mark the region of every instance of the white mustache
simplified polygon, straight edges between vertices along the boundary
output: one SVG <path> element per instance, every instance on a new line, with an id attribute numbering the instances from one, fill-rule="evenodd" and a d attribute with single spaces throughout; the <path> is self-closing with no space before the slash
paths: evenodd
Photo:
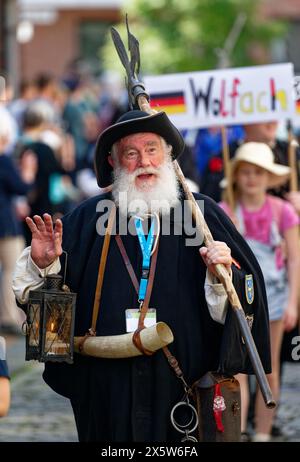
<path id="1" fill-rule="evenodd" d="M 140 175 L 151 174 L 159 175 L 159 168 L 147 167 L 149 168 L 141 168 L 137 169 L 134 173 L 134 178 L 135 178 Z"/>

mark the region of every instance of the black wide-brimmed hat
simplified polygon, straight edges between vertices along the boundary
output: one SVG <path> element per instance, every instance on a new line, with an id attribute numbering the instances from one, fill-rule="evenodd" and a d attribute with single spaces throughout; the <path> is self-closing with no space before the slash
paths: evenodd
<path id="1" fill-rule="evenodd" d="M 170 121 L 165 112 L 161 112 L 151 115 L 145 112 L 138 110 L 132 110 L 122 115 L 115 124 L 109 127 L 101 133 L 97 141 L 95 153 L 95 167 L 98 185 L 102 188 L 109 186 L 112 182 L 112 168 L 108 161 L 109 154 L 114 143 L 122 138 L 132 134 L 149 132 L 154 133 L 164 138 L 166 142 L 172 146 L 172 156 L 174 160 L 181 154 L 184 148 L 184 141 L 179 131 Z"/>

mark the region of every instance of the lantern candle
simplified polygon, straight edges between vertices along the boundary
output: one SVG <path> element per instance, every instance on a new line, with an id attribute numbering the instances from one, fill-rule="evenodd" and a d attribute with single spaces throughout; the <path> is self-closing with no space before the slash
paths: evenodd
<path id="1" fill-rule="evenodd" d="M 54 324 L 52 321 L 51 326 L 51 330 L 46 332 L 46 348 L 49 350 L 51 347 L 51 351 L 54 342 L 57 336 L 57 333 L 52 331 L 54 331 Z"/>

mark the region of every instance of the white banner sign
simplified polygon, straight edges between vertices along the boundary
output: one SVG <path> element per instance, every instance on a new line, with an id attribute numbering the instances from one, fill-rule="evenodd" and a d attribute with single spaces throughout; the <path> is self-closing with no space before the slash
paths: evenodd
<path id="1" fill-rule="evenodd" d="M 294 86 L 295 106 L 295 115 L 293 121 L 295 126 L 299 127 L 300 123 L 300 76 L 295 76 L 294 79 Z"/>
<path id="2" fill-rule="evenodd" d="M 159 76 L 149 76 L 145 78 L 146 89 L 150 93 L 151 105 L 155 110 L 165 110 L 174 124 L 180 129 L 196 128 L 223 125 L 250 123 L 293 118 L 295 110 L 293 83 L 294 76 L 292 63 L 272 65 L 237 68 L 198 72 L 171 74 Z"/>

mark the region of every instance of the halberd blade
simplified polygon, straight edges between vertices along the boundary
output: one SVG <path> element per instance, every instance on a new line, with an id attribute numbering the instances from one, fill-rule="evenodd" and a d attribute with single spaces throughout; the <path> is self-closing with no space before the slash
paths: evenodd
<path id="1" fill-rule="evenodd" d="M 121 62 L 126 70 L 126 72 L 129 79 L 130 77 L 130 73 L 131 69 L 130 68 L 130 64 L 126 50 L 121 38 L 119 34 L 116 29 L 112 27 L 111 29 L 111 33 L 113 41 Z"/>
<path id="2" fill-rule="evenodd" d="M 139 42 L 136 38 L 129 30 L 128 17 L 126 13 L 126 25 L 128 37 L 128 47 L 130 54 L 131 59 L 130 62 L 131 71 L 133 76 L 138 75 L 140 70 L 140 59 Z"/>

